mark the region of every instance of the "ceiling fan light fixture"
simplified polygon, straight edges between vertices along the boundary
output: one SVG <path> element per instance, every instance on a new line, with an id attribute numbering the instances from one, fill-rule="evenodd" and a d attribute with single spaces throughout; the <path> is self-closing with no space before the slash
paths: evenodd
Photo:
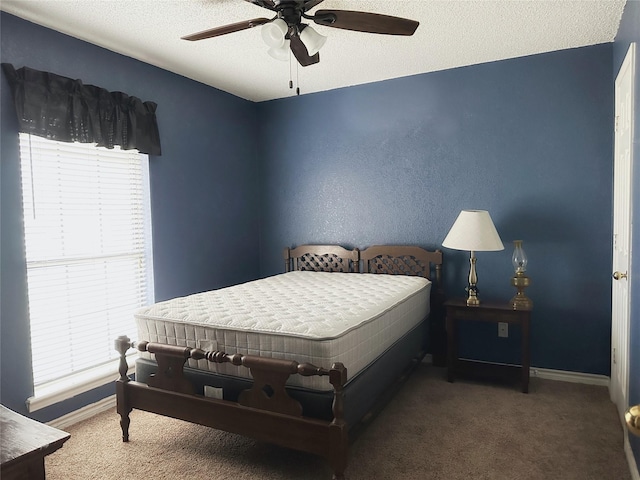
<path id="1" fill-rule="evenodd" d="M 314 10 L 313 14 L 308 13 L 324 0 L 244 0 L 250 3 L 268 10 L 276 14 L 272 19 L 262 17 L 233 23 L 181 37 L 190 41 L 201 40 L 242 31 L 262 25 L 261 35 L 272 57 L 284 59 L 288 55 L 289 61 L 294 56 L 298 64 L 304 67 L 319 63 L 319 51 L 326 42 L 327 38 L 317 32 L 307 24 L 302 23 L 303 19 L 309 20 L 325 27 L 375 34 L 412 36 L 420 22 L 414 20 L 398 17 L 368 12 L 345 10 Z M 289 40 L 289 49 L 285 45 L 285 40 Z"/>
<path id="2" fill-rule="evenodd" d="M 284 61 L 288 61 L 290 53 L 290 40 L 286 39 L 281 47 L 270 47 L 267 52 L 273 58 L 277 60 Z"/>
<path id="3" fill-rule="evenodd" d="M 288 25 L 283 19 L 279 18 L 271 22 L 264 24 L 261 29 L 261 35 L 263 40 L 269 47 L 276 48 L 280 48 L 284 43 L 286 34 L 288 30 Z"/>
<path id="4" fill-rule="evenodd" d="M 325 43 L 328 37 L 322 35 L 317 32 L 312 28 L 310 26 L 306 25 L 301 31 L 299 35 L 300 40 L 302 41 L 307 49 L 309 56 L 312 56 L 319 52 L 319 51 Z"/>

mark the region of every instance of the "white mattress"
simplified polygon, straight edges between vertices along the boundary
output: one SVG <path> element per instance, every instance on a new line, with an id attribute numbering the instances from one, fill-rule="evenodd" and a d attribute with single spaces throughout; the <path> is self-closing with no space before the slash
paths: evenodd
<path id="1" fill-rule="evenodd" d="M 213 350 L 308 362 L 320 367 L 330 368 L 333 363 L 341 362 L 347 367 L 349 381 L 428 315 L 431 282 L 421 277 L 393 275 L 294 271 L 226 288 L 173 299 L 140 309 L 135 314 L 139 340 Z M 202 360 L 190 360 L 188 365 L 194 368 L 233 376 L 250 377 L 248 369 L 227 364 L 217 364 Z M 328 390 L 332 387 L 324 377 L 304 377 L 296 375 L 290 378 L 290 384 L 317 390 Z"/>

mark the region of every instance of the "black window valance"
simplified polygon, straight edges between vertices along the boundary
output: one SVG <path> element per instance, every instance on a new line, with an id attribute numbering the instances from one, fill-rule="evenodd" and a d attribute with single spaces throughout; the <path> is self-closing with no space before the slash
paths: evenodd
<path id="1" fill-rule="evenodd" d="M 139 99 L 121 92 L 113 92 L 91 85 L 84 85 L 81 80 L 75 80 L 54 74 L 23 67 L 16 70 L 11 64 L 3 63 L 2 66 L 11 88 L 19 124 L 20 131 L 58 141 L 88 143 L 96 143 L 100 146 L 111 148 L 116 144 L 125 149 L 137 149 L 142 153 L 153 155 L 161 155 L 160 139 L 155 112 L 157 107 L 156 103 Z"/>

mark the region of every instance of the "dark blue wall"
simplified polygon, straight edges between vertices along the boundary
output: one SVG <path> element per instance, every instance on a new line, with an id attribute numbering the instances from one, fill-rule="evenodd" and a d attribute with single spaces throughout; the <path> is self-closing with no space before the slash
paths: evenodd
<path id="1" fill-rule="evenodd" d="M 510 286 L 512 239 L 523 238 L 533 283 L 528 293 L 534 301 L 532 352 L 534 366 L 609 375 L 613 86 L 612 45 L 601 45 L 451 70 L 269 102 L 254 104 L 167 72 L 34 25 L 1 13 L 2 61 L 53 72 L 157 102 L 164 156 L 151 159 L 156 294 L 158 300 L 216 287 L 282 271 L 281 247 L 306 243 L 334 243 L 360 247 L 380 243 L 417 244 L 437 249 L 461 208 L 488 208 L 507 248 L 504 252 L 478 253 L 480 297 L 508 300 L 514 293 Z M 2 319 L 1 323 L 2 403 L 19 410 L 30 393 L 30 362 L 15 118 L 4 76 L 1 82 Z M 484 330 L 463 345 L 472 357 L 503 360 L 517 350 L 517 334 L 506 340 Z M 447 292 L 462 296 L 469 262 L 466 253 L 445 250 Z M 109 387 L 34 415 L 46 421 L 106 394 Z"/>
<path id="2" fill-rule="evenodd" d="M 532 359 L 533 366 L 606 375 L 610 373 L 610 305 L 613 83 L 611 43 L 450 70 L 268 102 L 260 105 L 262 124 L 260 143 L 264 146 L 261 255 L 262 274 L 273 274 L 281 269 L 280 246 L 308 243 L 337 243 L 361 248 L 374 244 L 414 244 L 438 248 L 461 209 L 488 209 L 506 246 L 505 251 L 477 253 L 480 297 L 507 300 L 515 293 L 510 285 L 512 240 L 523 238 L 533 284 L 527 292 L 533 300 Z M 512 361 L 518 337 L 499 339 L 493 326 L 480 324 L 478 332 L 470 326 L 462 343 L 463 355 L 490 360 Z M 444 249 L 446 289 L 449 296 L 464 296 L 469 253 Z"/>
<path id="3" fill-rule="evenodd" d="M 640 287 L 640 252 L 640 208 L 640 1 L 627 1 L 619 29 L 614 44 L 614 76 L 617 74 L 627 52 L 630 43 L 636 42 L 636 57 L 635 61 L 636 69 L 635 73 L 636 85 L 635 91 L 634 146 L 633 154 L 634 162 L 632 186 L 633 190 L 632 199 L 633 228 L 632 235 L 633 250 L 637 255 L 631 259 L 631 305 L 630 346 L 629 397 L 630 405 L 640 404 Z M 637 465 L 640 466 L 640 438 L 629 435 L 632 448 Z"/>
<path id="4" fill-rule="evenodd" d="M 2 13 L 0 17 L 2 61 L 12 63 L 16 68 L 26 66 L 74 78 L 114 91 L 121 91 L 158 104 L 157 114 L 164 155 L 150 158 L 151 198 L 156 299 L 160 300 L 255 279 L 259 274 L 258 245 L 259 222 L 256 193 L 258 189 L 256 144 L 253 133 L 256 127 L 256 105 L 182 77 Z M 17 124 L 8 86 L 3 74 L 1 81 L 1 242 L 1 402 L 5 405 L 25 414 L 25 399 L 32 395 L 24 254 L 22 234 L 21 203 Z M 113 393 L 113 384 L 36 413 L 35 418 L 49 420 Z"/>

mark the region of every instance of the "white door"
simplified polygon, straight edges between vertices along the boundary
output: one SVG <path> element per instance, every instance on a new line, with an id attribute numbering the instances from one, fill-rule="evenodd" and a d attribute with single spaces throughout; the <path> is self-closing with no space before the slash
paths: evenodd
<path id="1" fill-rule="evenodd" d="M 629 276 L 631 228 L 631 187 L 633 136 L 633 97 L 635 62 L 635 44 L 631 44 L 615 83 L 615 121 L 613 223 L 613 269 L 612 292 L 612 339 L 610 395 L 618 410 L 621 417 L 628 405 L 628 382 L 630 305 L 629 290 L 630 280 Z"/>

